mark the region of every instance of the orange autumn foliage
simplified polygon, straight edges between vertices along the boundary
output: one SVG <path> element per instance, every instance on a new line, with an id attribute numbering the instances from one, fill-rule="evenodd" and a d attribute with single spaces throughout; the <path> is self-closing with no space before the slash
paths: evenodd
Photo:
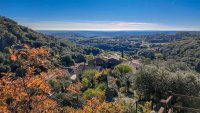
<path id="1" fill-rule="evenodd" d="M 49 54 L 48 50 L 42 47 L 38 48 L 31 48 L 27 45 L 24 45 L 24 49 L 22 50 L 15 50 L 9 49 L 9 53 L 11 54 L 11 60 L 13 61 L 17 61 L 15 60 L 21 59 L 22 61 L 22 65 L 23 67 L 24 65 L 23 63 L 30 64 L 38 65 L 43 64 L 45 66 L 47 66 L 48 61 L 49 62 L 48 58 L 49 58 L 48 54 Z"/>
<path id="2" fill-rule="evenodd" d="M 18 111 L 28 111 L 26 110 L 29 106 L 22 107 L 25 105 L 23 104 L 28 105 L 31 98 L 31 103 L 32 109 L 28 112 L 32 112 L 40 110 L 41 111 L 53 111 L 51 110 L 49 109 L 54 107 L 54 109 L 52 110 L 58 110 L 59 108 L 59 107 L 56 101 L 55 101 L 50 98 L 51 90 L 48 84 L 42 79 L 41 80 L 41 75 L 39 75 L 34 77 L 30 77 L 26 76 L 23 80 L 22 78 L 18 78 L 17 80 L 11 80 L 8 75 L 8 77 L 4 77 L 1 80 L 0 88 L 2 89 L 0 93 L 0 96 L 3 97 L 0 101 L 3 102 L 4 106 L 7 106 L 7 102 L 6 104 L 7 98 L 5 97 L 11 97 L 13 101 L 8 109 L 9 110 L 11 110 L 11 108 L 15 108 L 17 112 Z M 26 89 L 26 88 L 29 89 L 33 89 L 31 88 L 37 89 L 35 93 L 30 96 L 30 94 Z"/>
<path id="3" fill-rule="evenodd" d="M 79 82 L 75 82 L 77 83 L 71 84 L 65 89 L 71 93 L 81 93 L 82 84 Z"/>
<path id="4" fill-rule="evenodd" d="M 59 68 L 49 69 L 45 67 L 49 66 L 50 59 L 49 52 L 46 48 L 40 47 L 42 48 L 32 48 L 27 45 L 23 45 L 24 48 L 21 50 L 17 50 L 9 49 L 10 57 L 12 63 L 19 63 L 20 65 L 19 70 L 25 70 L 25 73 L 17 76 L 17 72 L 9 73 L 0 73 L 0 113 L 13 113 L 17 112 L 22 113 L 57 113 L 61 112 L 78 113 L 120 113 L 124 112 L 124 106 L 120 103 L 111 102 L 109 103 L 104 101 L 100 99 L 101 95 L 99 97 L 95 97 L 85 102 L 82 109 L 75 109 L 72 107 L 66 107 L 66 110 L 60 107 L 59 103 L 53 99 L 54 94 L 55 94 L 48 83 L 48 80 L 55 77 L 66 77 L 67 72 L 66 69 Z M 63 88 L 65 92 L 69 92 L 73 95 L 81 94 L 82 84 L 79 82 L 70 84 L 67 88 Z M 45 68 L 45 71 L 41 71 L 40 66 Z M 104 92 L 101 93 L 104 97 Z"/>
<path id="5" fill-rule="evenodd" d="M 63 77 L 67 74 L 67 70 L 59 68 L 54 68 L 56 69 L 50 69 L 46 72 L 41 72 L 40 74 L 43 78 L 47 80 L 52 78 L 55 77 Z"/>
<path id="6" fill-rule="evenodd" d="M 24 88 L 22 82 L 24 81 L 21 79 L 13 80 L 11 79 L 12 73 L 8 73 L 0 79 L 0 96 L 1 107 L 6 106 L 7 106 L 6 109 L 7 107 L 6 111 L 11 111 L 15 108 L 17 111 L 20 106 L 18 106 L 23 100 L 25 105 L 25 103 L 26 103 L 28 99 L 28 95 Z M 15 102 L 8 102 L 8 99 L 12 100 L 13 101 Z"/>
<path id="7" fill-rule="evenodd" d="M 16 61 L 17 60 L 17 56 L 13 55 L 11 55 L 11 60 Z"/>
<path id="8" fill-rule="evenodd" d="M 44 48 L 31 48 L 27 45 L 24 45 L 24 49 L 22 50 L 15 50 L 9 49 L 9 51 L 11 55 L 11 60 L 14 62 L 20 63 L 20 65 L 19 70 L 23 69 L 27 69 L 26 70 L 25 74 L 19 77 L 16 76 L 16 73 L 2 73 L 0 72 L 1 77 L 0 80 L 0 113 L 3 112 L 3 113 L 10 112 L 23 112 L 21 113 L 28 112 L 32 113 L 41 112 L 46 112 L 50 113 L 59 112 L 60 108 L 57 102 L 51 98 L 52 93 L 49 85 L 46 80 L 53 76 L 63 76 L 64 74 L 63 70 L 57 69 L 50 69 L 46 72 L 41 72 L 36 74 L 36 70 L 38 70 L 40 65 L 47 66 L 49 61 L 48 58 L 48 50 Z"/>
<path id="9" fill-rule="evenodd" d="M 33 103 L 34 109 L 30 111 L 32 112 L 30 113 L 38 113 L 42 112 L 47 113 L 52 113 L 59 112 L 60 109 L 56 101 L 53 100 L 46 96 L 35 96 L 31 99 L 33 99 Z"/>
<path id="10" fill-rule="evenodd" d="M 45 81 L 44 78 L 43 79 L 41 75 L 36 75 L 38 76 L 31 77 L 28 82 L 27 85 L 28 88 L 34 87 L 38 87 L 37 88 L 42 90 L 46 93 L 50 94 L 51 90 L 49 86 Z"/>
<path id="11" fill-rule="evenodd" d="M 87 100 L 86 103 L 83 107 L 83 109 L 78 109 L 78 110 L 71 107 L 67 107 L 66 110 L 67 112 L 72 113 L 122 113 L 126 110 L 125 109 L 124 105 L 120 103 L 110 102 L 102 102 L 97 98 L 95 97 L 90 100 Z"/>
<path id="12" fill-rule="evenodd" d="M 5 106 L 0 106 L 0 113 L 7 113 L 7 107 Z"/>

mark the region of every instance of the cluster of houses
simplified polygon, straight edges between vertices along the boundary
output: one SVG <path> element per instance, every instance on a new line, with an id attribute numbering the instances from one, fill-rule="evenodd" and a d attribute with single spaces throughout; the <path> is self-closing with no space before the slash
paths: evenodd
<path id="1" fill-rule="evenodd" d="M 88 63 L 81 63 L 77 64 L 74 66 L 68 68 L 68 70 L 71 75 L 71 79 L 74 80 L 80 79 L 80 76 L 83 72 L 85 70 L 96 69 L 94 70 L 100 71 L 106 68 L 110 68 L 112 69 L 117 65 L 123 62 L 123 61 L 124 60 L 119 57 L 97 57 L 92 60 L 88 61 Z"/>
<path id="2" fill-rule="evenodd" d="M 68 70 L 71 75 L 71 79 L 74 80 L 80 80 L 80 77 L 84 70 L 89 70 L 94 69 L 98 71 L 100 71 L 107 68 L 112 69 L 117 65 L 123 63 L 128 64 L 134 67 L 138 67 L 139 66 L 139 62 L 137 62 L 134 60 L 129 61 L 119 56 L 113 56 L 115 55 L 108 57 L 105 56 L 97 57 L 92 60 L 91 60 L 86 63 L 79 63 L 74 66 L 68 68 Z"/>

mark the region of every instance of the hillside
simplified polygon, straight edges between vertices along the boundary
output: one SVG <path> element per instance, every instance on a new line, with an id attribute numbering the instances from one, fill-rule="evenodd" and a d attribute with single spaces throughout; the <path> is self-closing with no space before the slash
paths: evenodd
<path id="1" fill-rule="evenodd" d="M 121 75 L 127 75 L 132 73 L 132 69 L 127 65 L 119 65 L 112 71 L 116 71 L 116 77 L 112 76 L 111 71 L 113 67 L 120 63 L 118 59 L 111 58 L 105 61 L 100 65 L 97 59 L 93 58 L 102 51 L 93 47 L 83 46 L 74 44 L 66 40 L 44 35 L 36 32 L 28 28 L 19 25 L 14 21 L 4 17 L 1 17 L 0 24 L 1 28 L 0 37 L 1 50 L 0 55 L 0 112 L 8 112 L 37 113 L 41 112 L 64 113 L 73 113 L 78 112 L 85 113 L 94 109 L 98 112 L 104 112 L 109 110 L 109 112 L 117 112 L 121 113 L 127 111 L 127 108 L 122 104 L 121 100 L 114 102 L 114 97 L 118 96 L 118 89 L 124 87 L 127 91 L 130 87 L 125 88 L 127 80 L 124 78 L 120 78 Z M 80 79 L 76 77 L 76 75 L 69 69 L 80 65 L 75 64 L 83 64 L 83 67 L 95 67 L 87 69 L 81 68 Z M 120 86 L 115 85 L 117 89 L 111 89 L 114 88 L 107 83 L 111 82 L 116 78 L 121 82 Z M 91 60 L 87 64 L 92 66 L 86 66 L 86 61 L 86 57 L 90 57 Z M 106 68 L 104 62 L 108 65 Z M 129 92 L 121 92 L 125 94 Z M 109 76 L 109 81 L 106 77 Z"/>
<path id="2" fill-rule="evenodd" d="M 58 48 L 61 47 L 66 47 L 64 48 L 72 51 L 75 51 L 76 47 L 75 44 L 72 43 L 66 40 L 57 39 L 51 36 L 48 36 L 41 33 L 36 32 L 26 27 L 19 25 L 18 24 L 18 23 L 8 18 L 0 16 L 0 44 L 1 42 L 0 48 L 1 52 L 5 47 L 9 47 L 15 44 L 24 43 L 26 43 L 33 47 L 37 47 L 46 46 L 54 47 L 54 46 Z"/>
<path id="3" fill-rule="evenodd" d="M 195 67 L 197 71 L 200 71 L 200 45 L 199 47 L 200 43 L 200 38 L 198 35 L 197 37 L 188 39 L 168 44 L 160 48 L 159 47 L 159 51 L 164 55 L 164 58 L 169 59 L 174 59 L 178 61 L 182 61 L 185 62 L 193 67 Z"/>
<path id="4" fill-rule="evenodd" d="M 9 61 L 8 57 L 6 57 L 7 52 L 9 48 L 16 49 L 23 49 L 22 44 L 26 44 L 32 48 L 46 47 L 49 51 L 51 54 L 52 58 L 51 58 L 53 65 L 57 65 L 70 66 L 75 64 L 73 63 L 85 62 L 86 60 L 84 56 L 84 55 L 91 54 L 95 55 L 100 53 L 102 51 L 93 47 L 77 45 L 71 42 L 66 39 L 56 38 L 55 37 L 42 34 L 28 28 L 20 25 L 16 22 L 8 18 L 0 16 L 0 50 L 2 62 L 1 67 L 5 67 L 5 65 L 9 67 Z M 63 61 L 67 61 L 67 63 L 65 62 Z"/>

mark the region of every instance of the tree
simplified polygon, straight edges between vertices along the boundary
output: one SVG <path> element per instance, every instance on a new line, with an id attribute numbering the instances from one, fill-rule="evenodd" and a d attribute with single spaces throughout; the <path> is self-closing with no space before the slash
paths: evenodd
<path id="1" fill-rule="evenodd" d="M 127 96 L 130 92 L 129 91 L 129 89 L 131 86 L 131 84 L 133 76 L 133 70 L 129 65 L 125 64 L 120 64 L 116 66 L 115 66 L 113 71 L 113 75 L 117 78 L 116 84 L 117 84 L 120 89 L 121 87 L 121 91 L 124 92 Z M 122 90 L 124 88 L 126 89 L 123 91 Z"/>
<path id="2" fill-rule="evenodd" d="M 91 99 L 86 101 L 85 106 L 84 104 L 83 109 L 78 109 L 78 110 L 71 107 L 67 107 L 66 110 L 66 112 L 73 113 L 122 113 L 126 111 L 125 109 L 125 105 L 124 107 L 123 103 L 111 102 L 107 103 L 109 102 L 103 102 L 99 99 L 96 97 L 95 97 Z"/>
<path id="3" fill-rule="evenodd" d="M 171 91 L 174 93 L 180 94 L 187 95 L 199 96 L 200 90 L 200 81 L 199 74 L 193 71 L 188 68 L 183 68 L 182 62 L 178 62 L 165 61 L 163 62 L 153 62 L 152 64 L 148 65 L 141 66 L 137 72 L 135 76 L 135 87 L 139 95 L 140 94 L 148 98 L 152 97 L 161 98 L 159 99 L 164 98 L 163 95 L 163 93 L 170 91 Z M 190 103 L 191 105 L 188 105 L 188 103 L 185 103 L 185 105 L 187 104 L 188 106 L 192 106 L 192 104 Z M 171 69 L 171 68 L 175 68 L 176 69 Z M 168 63 L 170 62 L 170 66 Z M 183 102 L 183 100 L 180 101 Z"/>
<path id="4" fill-rule="evenodd" d="M 155 59 L 155 52 L 151 50 L 143 49 L 139 51 L 138 50 L 138 55 L 141 56 L 145 57 L 146 58 L 150 58 L 151 60 Z"/>
<path id="5" fill-rule="evenodd" d="M 94 88 L 96 85 L 95 75 L 99 73 L 95 70 L 87 70 L 83 72 L 82 77 L 82 83 L 84 87 L 89 88 Z"/>
<path id="6" fill-rule="evenodd" d="M 86 57 L 85 59 L 84 55 L 80 54 L 73 54 L 72 56 L 72 60 L 73 58 L 76 63 L 86 62 Z"/>
<path id="7" fill-rule="evenodd" d="M 25 44 L 23 49 L 26 49 L 26 53 L 25 51 L 9 49 L 10 55 L 11 53 L 10 57 L 13 63 L 17 62 L 21 65 L 15 70 L 19 70 L 24 71 L 19 73 L 17 72 L 11 72 L 13 73 L 8 72 L 6 73 L 2 72 L 0 73 L 1 77 L 0 82 L 0 103 L 0 107 L 4 110 L 0 110 L 0 111 L 17 112 L 42 112 L 40 111 L 47 112 L 58 112 L 60 108 L 56 101 L 54 101 L 51 97 L 51 89 L 49 85 L 46 81 L 50 76 L 50 75 L 43 71 L 44 72 L 38 72 L 38 68 L 39 70 L 41 65 L 46 66 L 48 65 L 48 51 L 44 48 L 30 48 L 27 46 Z"/>
<path id="8" fill-rule="evenodd" d="M 97 97 L 101 100 L 104 100 L 105 98 L 105 94 L 104 90 L 98 89 L 100 88 L 96 88 L 94 89 L 90 88 L 86 90 L 83 94 L 83 98 L 87 100 L 88 99 L 92 99 L 93 97 Z"/>
<path id="9" fill-rule="evenodd" d="M 133 71 L 131 67 L 129 65 L 125 64 L 120 64 L 116 66 L 115 66 L 113 71 L 115 74 L 115 72 L 120 74 L 120 76 L 123 76 L 123 74 L 126 74 L 134 72 Z"/>
<path id="10" fill-rule="evenodd" d="M 74 65 L 74 61 L 71 57 L 70 55 L 65 55 L 61 58 L 61 62 L 64 66 L 68 66 L 66 67 Z"/>

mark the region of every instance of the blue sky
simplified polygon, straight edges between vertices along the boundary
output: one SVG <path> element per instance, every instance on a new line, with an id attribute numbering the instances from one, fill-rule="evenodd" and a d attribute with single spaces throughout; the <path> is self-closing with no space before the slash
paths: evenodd
<path id="1" fill-rule="evenodd" d="M 200 0 L 0 0 L 0 15 L 3 16 L 9 17 L 17 21 L 21 24 L 37 30 L 200 30 Z"/>

